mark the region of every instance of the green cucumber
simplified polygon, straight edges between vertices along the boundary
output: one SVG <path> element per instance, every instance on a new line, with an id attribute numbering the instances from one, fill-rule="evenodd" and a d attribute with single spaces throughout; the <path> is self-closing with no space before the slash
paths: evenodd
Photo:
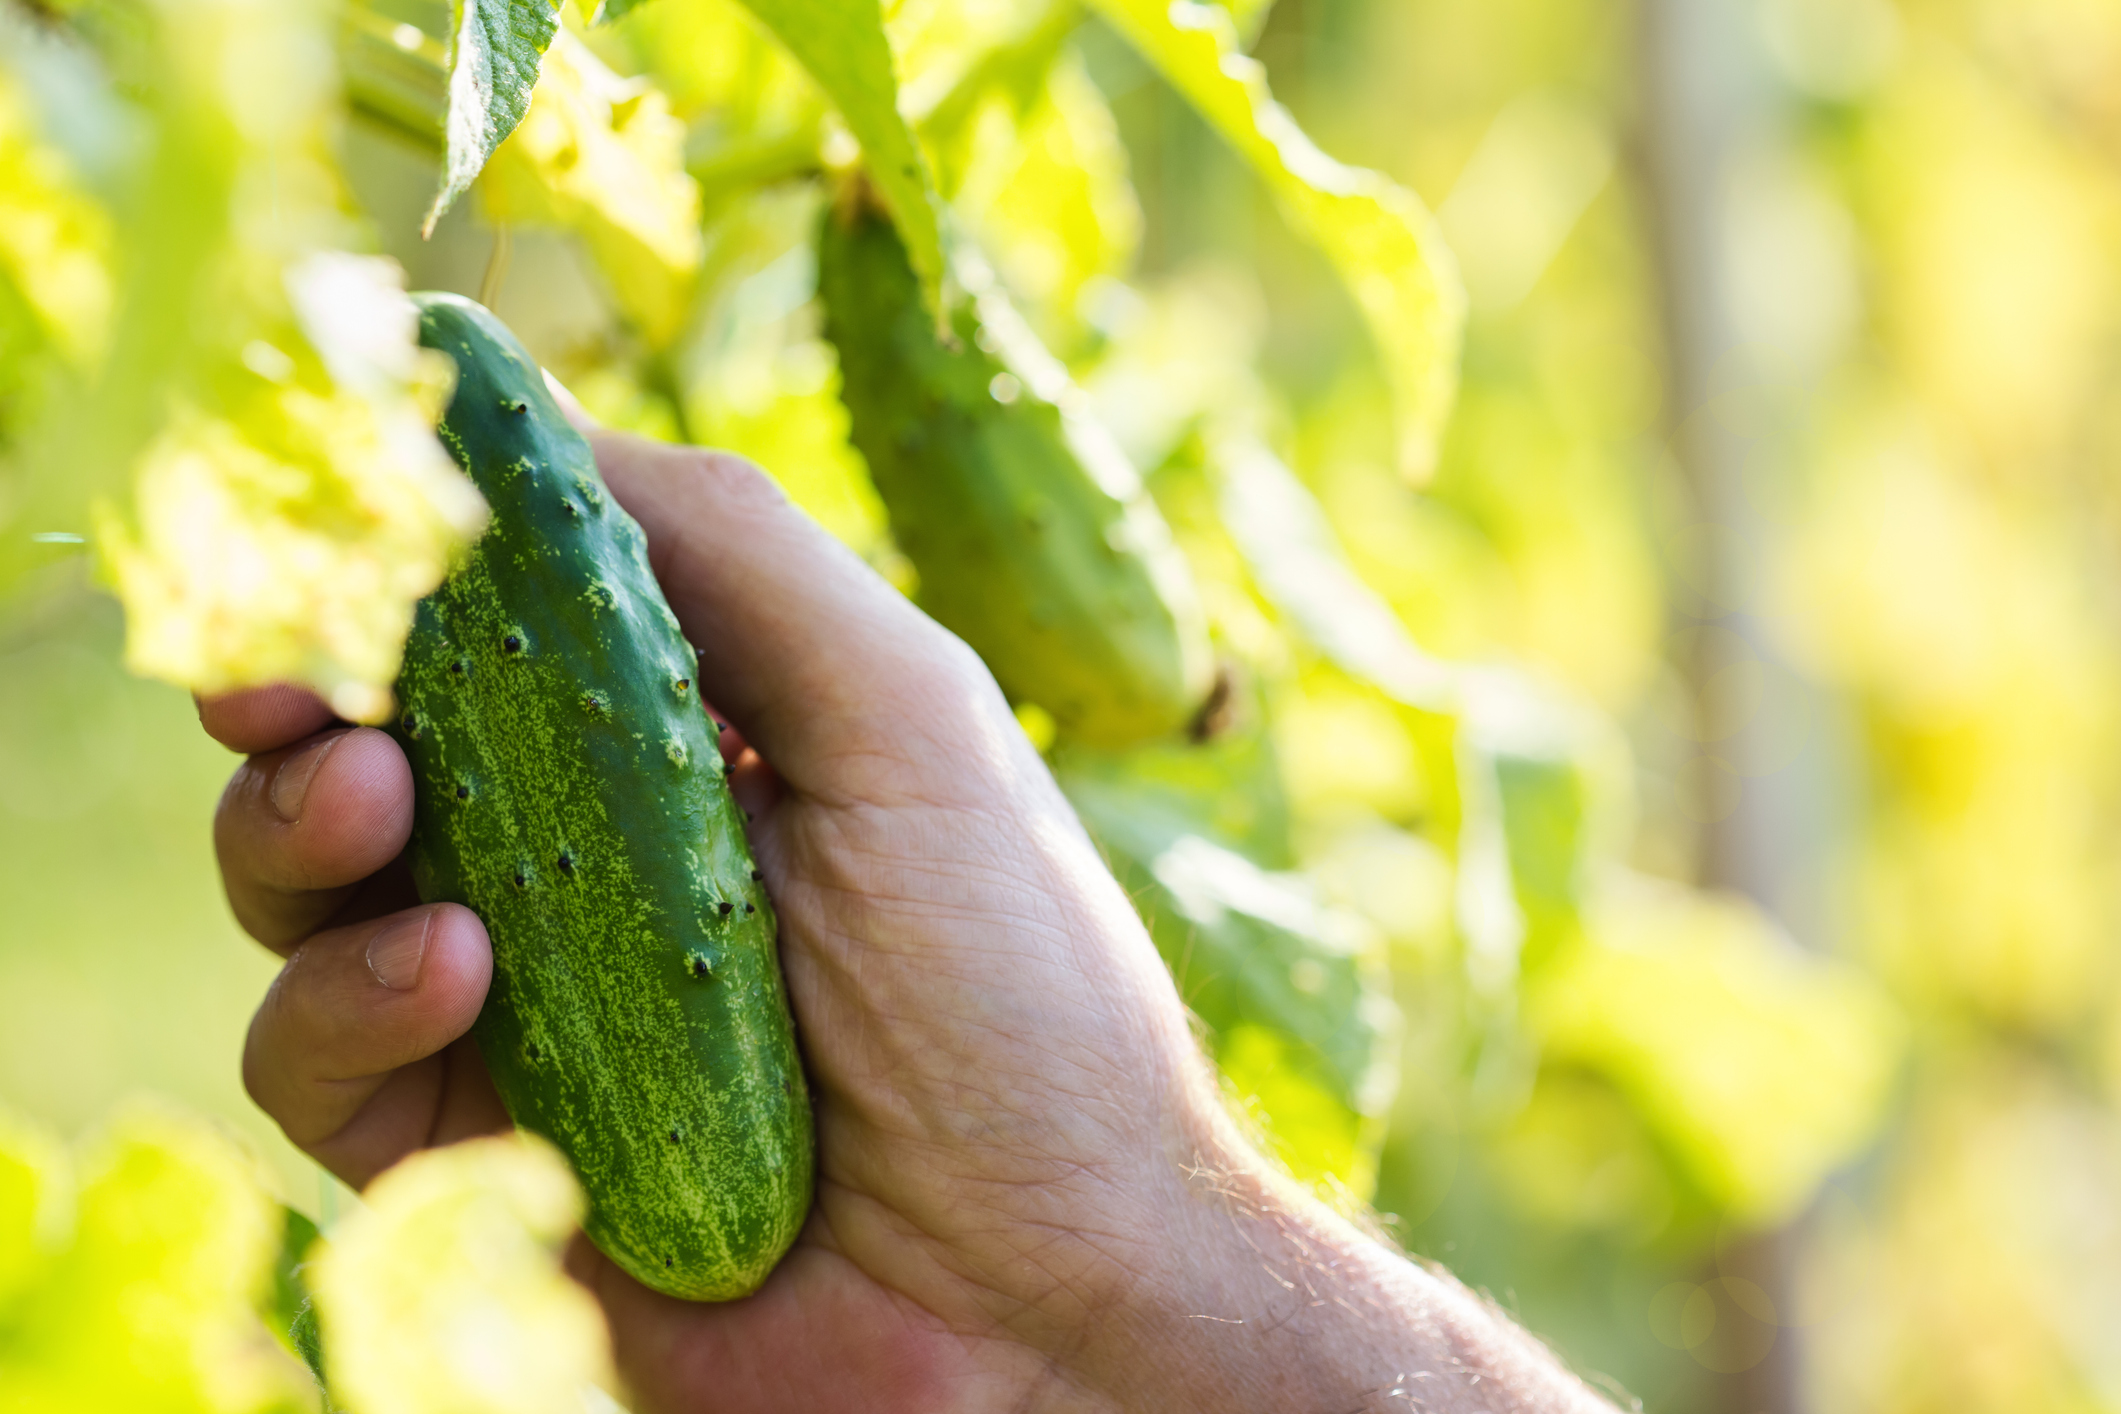
<path id="1" fill-rule="evenodd" d="M 920 606 L 979 653 L 1009 697 L 1046 708 L 1066 736 L 1115 747 L 1177 731 L 1199 711 L 1213 680 L 1204 613 L 1180 551 L 1122 451 L 1078 410 L 1055 406 L 1077 395 L 1059 367 L 989 283 L 954 316 L 955 343 L 941 339 L 897 234 L 887 218 L 853 199 L 827 213 L 819 241 L 819 287 L 826 306 L 826 333 L 837 349 L 852 441 L 865 458 L 888 513 L 893 536 L 918 573 Z"/>
<path id="2" fill-rule="evenodd" d="M 453 357 L 459 377 L 440 435 L 493 508 L 492 526 L 445 583 L 419 605 L 397 687 L 400 714 L 392 729 L 414 768 L 417 804 L 410 859 L 421 898 L 463 903 L 483 918 L 494 948 L 493 984 L 473 1034 L 514 1121 L 550 1139 L 571 1159 L 588 1195 L 587 1234 L 623 1269 L 652 1288 L 686 1299 L 724 1300 L 754 1291 L 794 1239 L 812 1201 L 813 1121 L 776 950 L 775 923 L 696 683 L 696 658 L 651 573 L 642 530 L 607 494 L 586 440 L 564 420 L 534 361 L 494 315 L 457 295 L 419 295 L 421 343 Z"/>

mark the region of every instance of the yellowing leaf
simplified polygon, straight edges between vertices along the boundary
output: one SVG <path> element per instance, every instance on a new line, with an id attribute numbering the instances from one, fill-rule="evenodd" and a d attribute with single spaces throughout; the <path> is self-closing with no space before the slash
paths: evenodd
<path id="1" fill-rule="evenodd" d="M 0 1313 L 31 1284 L 49 1258 L 70 1217 L 69 1169 L 63 1149 L 50 1135 L 0 1110 Z"/>
<path id="2" fill-rule="evenodd" d="M 221 407 L 181 406 L 142 458 L 132 507 L 102 506 L 97 530 L 105 565 L 128 612 L 127 661 L 132 670 L 210 693 L 283 680 L 315 686 L 341 715 L 364 722 L 383 719 L 415 601 L 442 580 L 454 550 L 483 524 L 484 506 L 432 436 L 447 373 L 415 344 L 416 317 L 388 262 L 358 257 L 316 257 L 290 273 L 291 294 L 301 323 L 282 332 L 293 352 L 255 340 Z"/>
<path id="3" fill-rule="evenodd" d="M 438 219 L 471 184 L 494 153 L 524 117 L 539 79 L 540 58 L 558 31 L 558 12 L 554 0 L 453 0 L 448 65 L 448 109 L 445 124 L 446 157 L 443 182 L 423 223 L 423 234 L 431 234 Z"/>
<path id="4" fill-rule="evenodd" d="M 76 1414 L 83 1410 L 150 1410 L 172 1414 L 248 1414 L 301 1409 L 308 1380 L 272 1340 L 255 1312 L 278 1235 L 277 1211 L 259 1186 L 252 1164 L 213 1129 L 143 1107 L 121 1115 L 83 1158 L 74 1218 L 29 1289 L 0 1304 L 0 1400 L 11 1414 Z"/>
<path id="5" fill-rule="evenodd" d="M 1373 171 L 1345 166 L 1320 151 L 1269 93 L 1263 67 L 1242 53 L 1228 11 L 1186 0 L 1090 0 L 1091 7 L 1110 21 L 1169 81 L 1260 175 L 1294 224 L 1325 253 L 1365 315 L 1398 407 L 1401 464 L 1410 474 L 1427 474 L 1453 396 L 1464 300 L 1451 257 L 1432 218 L 1415 195 Z"/>
<path id="6" fill-rule="evenodd" d="M 562 226 L 580 232 L 626 316 L 659 348 L 679 335 L 703 256 L 699 189 L 684 167 L 684 125 L 672 115 L 664 95 L 642 81 L 621 79 L 569 34 L 563 33 L 552 42 L 531 106 L 513 135 L 495 153 L 479 186 L 484 210 L 495 221 Z"/>
<path id="7" fill-rule="evenodd" d="M 1878 991 L 1848 966 L 1799 951 L 1748 906 L 1673 890 L 1639 885 L 1594 909 L 1587 943 L 1560 956 L 1531 980 L 1525 1002 L 1528 1023 L 1543 1041 L 1548 1061 L 1599 1073 L 1625 1095 L 1712 1201 L 1744 1222 L 1785 1219 L 1871 1133 L 1882 1112 L 1900 1052 L 1900 1022 Z"/>
<path id="8" fill-rule="evenodd" d="M 113 238 L 107 213 L 79 189 L 61 153 L 40 138 L 14 80 L 0 68 L 0 276 L 34 312 L 47 339 L 76 363 L 86 365 L 101 351 L 113 302 L 109 266 Z"/>
<path id="9" fill-rule="evenodd" d="M 387 1172 L 366 1191 L 365 1207 L 341 1221 L 308 1272 L 331 1362 L 333 1392 L 353 1414 L 580 1414 L 586 1385 L 610 1382 L 608 1340 L 601 1312 L 589 1294 L 560 1271 L 560 1250 L 581 1217 L 582 1197 L 564 1160 L 541 1140 L 515 1135 L 478 1139 L 417 1154 Z"/>

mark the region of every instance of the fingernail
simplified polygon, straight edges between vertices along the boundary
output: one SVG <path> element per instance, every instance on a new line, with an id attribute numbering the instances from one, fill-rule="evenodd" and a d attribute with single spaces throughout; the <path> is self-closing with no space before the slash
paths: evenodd
<path id="1" fill-rule="evenodd" d="M 433 914 L 433 909 L 423 909 L 418 912 L 389 922 L 375 934 L 368 946 L 366 956 L 371 971 L 384 986 L 393 990 L 410 990 L 418 980 Z"/>
<path id="2" fill-rule="evenodd" d="M 342 730 L 317 741 L 282 762 L 271 783 L 269 794 L 274 809 L 284 820 L 291 823 L 299 820 L 303 802 L 311 782 L 329 754 L 346 733 Z"/>

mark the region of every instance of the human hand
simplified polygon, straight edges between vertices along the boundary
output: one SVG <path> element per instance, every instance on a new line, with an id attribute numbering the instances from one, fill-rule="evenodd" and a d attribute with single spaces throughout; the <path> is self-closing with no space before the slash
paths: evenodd
<path id="1" fill-rule="evenodd" d="M 1278 1178 L 1234 1136 L 1169 979 L 1138 920 L 974 654 L 912 607 L 737 458 L 601 435 L 597 458 L 613 493 L 644 526 L 656 575 L 700 656 L 702 692 L 737 729 L 722 738 L 781 925 L 782 960 L 813 1089 L 819 1133 L 817 1203 L 799 1241 L 758 1294 L 736 1303 L 695 1305 L 648 1292 L 582 1242 L 571 1265 L 607 1308 L 621 1370 L 641 1410 L 727 1411 L 1391 1408 L 1402 1375 L 1427 1408 L 1482 1407 L 1565 1407 L 1584 1395 L 1517 1334 L 1454 1286 L 1373 1245 Z M 468 1031 L 485 995 L 492 960 L 479 919 L 458 905 L 419 906 L 400 857 L 412 826 L 412 774 L 389 736 L 336 725 L 315 697 L 270 688 L 201 704 L 208 732 L 251 758 L 235 773 L 216 820 L 216 846 L 237 919 L 288 960 L 255 1018 L 243 1060 L 246 1085 L 295 1143 L 356 1187 L 413 1150 L 508 1125 Z"/>

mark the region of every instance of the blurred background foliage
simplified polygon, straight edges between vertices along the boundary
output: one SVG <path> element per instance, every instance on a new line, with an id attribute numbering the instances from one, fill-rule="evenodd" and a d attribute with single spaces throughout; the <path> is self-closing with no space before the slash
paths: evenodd
<path id="1" fill-rule="evenodd" d="M 1291 1169 L 1485 1290 L 1568 1357 L 1656 1411 L 2121 1410 L 2121 1010 L 2113 874 L 2121 717 L 2112 464 L 2121 452 L 2121 9 L 2105 0 L 1291 0 L 1227 7 L 1277 96 L 1322 149 L 1419 192 L 1455 253 L 1466 305 L 1456 404 L 1427 471 L 1407 451 L 1405 372 L 1242 143 L 1107 20 L 1013 0 L 902 0 L 886 7 L 902 88 L 955 240 L 984 257 L 1144 475 L 1197 580 L 1225 677 L 1205 736 L 1094 750 L 1022 715 L 1150 921 L 1240 1107 Z M 918 588 L 848 431 L 809 244 L 852 140 L 806 70 L 731 0 L 661 0 L 598 30 L 568 11 L 527 116 L 471 193 L 420 240 L 440 160 L 431 125 L 447 7 L 409 0 L 340 7 L 222 0 L 160 8 L 156 75 L 106 14 L 86 47 L 59 6 L 6 10 L 0 111 L 0 1100 L 50 1130 L 74 1134 L 137 1089 L 168 1095 L 242 1136 L 280 1197 L 331 1225 L 351 1206 L 251 1110 L 236 1080 L 242 1030 L 274 964 L 236 934 L 214 882 L 206 821 L 231 761 L 198 734 L 182 694 L 121 670 L 122 617 L 54 527 L 92 531 L 84 507 L 140 464 L 134 568 L 172 602 L 235 603 L 244 591 L 160 563 L 151 470 L 185 465 L 128 379 L 179 365 L 200 400 L 256 364 L 245 329 L 302 326 L 282 347 L 333 347 L 272 275 L 316 244 L 390 255 L 411 284 L 481 294 L 606 422 L 746 452 L 891 579 Z M 347 491 L 332 554 L 274 571 L 342 580 L 431 562 L 468 513 L 411 471 L 397 486 L 303 418 L 292 391 L 269 417 L 279 453 Z M 82 1162 L 84 1196 L 150 1150 L 201 1185 L 239 1160 L 158 1112 L 128 1111 Z M 416 367 L 359 380 L 307 363 L 278 372 L 385 445 L 420 394 Z M 350 621 L 322 653 L 288 630 L 313 611 L 298 581 L 288 616 L 239 647 L 357 695 L 374 626 Z M 378 1202 L 341 1243 L 349 1312 L 393 1280 L 374 1234 L 439 1220 Z M 58 1147 L 30 1127 L 0 1137 L 0 1224 L 31 1203 Z M 543 1242 L 569 1211 L 532 1160 L 497 1183 Z M 181 679 L 220 644 L 143 636 L 135 609 L 131 661 Z M 196 1220 L 263 1252 L 262 1217 L 234 1197 Z M 11 1269 L 0 1225 L 0 1313 L 72 1268 Z M 556 1295 L 520 1328 L 572 1332 L 587 1380 L 601 1357 Z M 255 1370 L 243 1395 L 181 1407 L 271 1408 L 288 1387 Z M 252 485 L 222 508 L 238 520 L 278 493 Z"/>

